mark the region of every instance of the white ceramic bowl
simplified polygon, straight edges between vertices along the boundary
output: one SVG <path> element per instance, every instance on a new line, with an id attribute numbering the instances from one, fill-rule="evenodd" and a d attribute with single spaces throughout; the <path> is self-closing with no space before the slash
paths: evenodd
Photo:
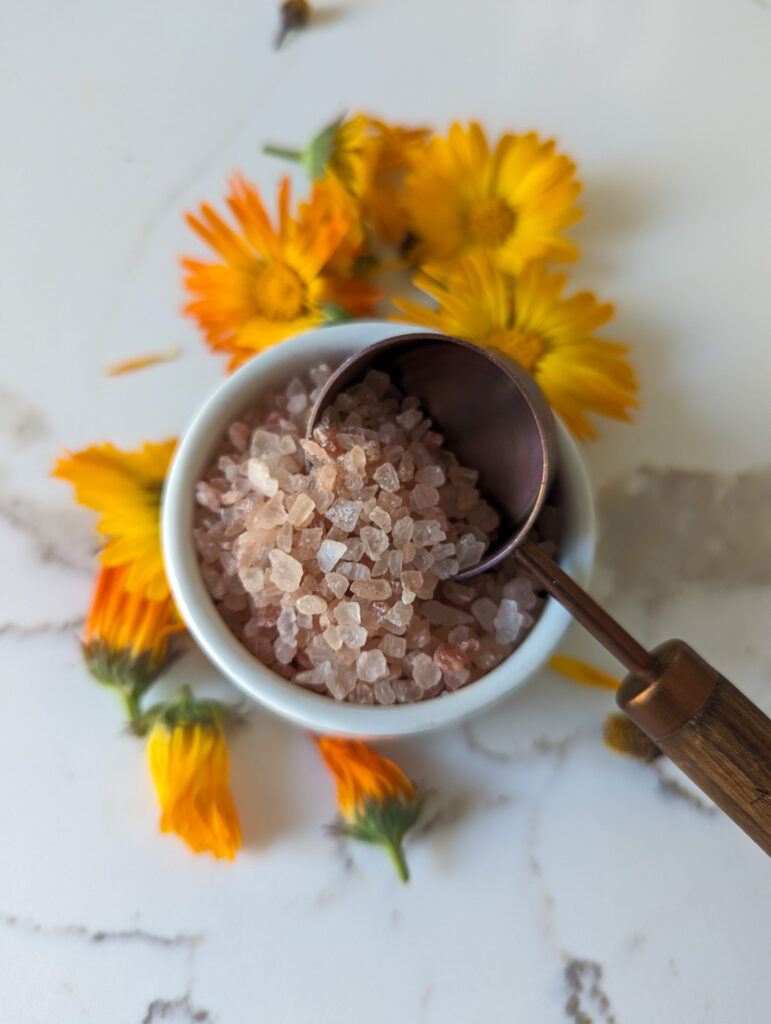
<path id="1" fill-rule="evenodd" d="M 286 341 L 254 357 L 216 390 L 194 419 L 178 446 L 166 483 L 162 513 L 162 533 L 165 564 L 172 591 L 187 628 L 214 664 L 242 690 L 281 716 L 317 732 L 369 736 L 395 736 L 435 729 L 458 721 L 498 701 L 532 677 L 554 653 L 571 621 L 569 614 L 550 598 L 539 619 L 520 647 L 493 671 L 458 691 L 419 703 L 388 706 L 365 706 L 339 702 L 284 679 L 263 666 L 237 640 L 220 617 L 201 579 L 193 537 L 194 487 L 207 468 L 228 425 L 264 391 L 281 389 L 291 377 L 323 361 L 335 366 L 362 347 L 391 336 L 426 329 L 383 322 L 358 322 L 318 329 Z M 595 527 L 591 489 L 578 449 L 562 425 L 558 423 L 559 475 L 564 496 L 565 531 L 560 565 L 583 586 L 588 582 L 595 546 Z"/>

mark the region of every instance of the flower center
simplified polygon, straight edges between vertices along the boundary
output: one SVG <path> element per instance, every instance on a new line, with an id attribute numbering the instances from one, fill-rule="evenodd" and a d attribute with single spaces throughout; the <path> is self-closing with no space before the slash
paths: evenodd
<path id="1" fill-rule="evenodd" d="M 545 349 L 543 340 L 536 335 L 524 333 L 513 329 L 497 331 L 488 339 L 488 344 L 498 348 L 513 358 L 528 372 L 532 371 Z"/>
<path id="2" fill-rule="evenodd" d="M 516 214 L 506 202 L 499 197 L 491 197 L 473 201 L 466 210 L 466 229 L 469 239 L 475 244 L 486 247 L 495 247 L 500 245 L 513 231 L 516 221 Z"/>
<path id="3" fill-rule="evenodd" d="M 295 319 L 303 309 L 304 301 L 304 291 L 302 282 L 294 271 L 282 263 L 270 263 L 260 271 L 253 284 L 252 297 L 259 313 L 267 319 L 278 321 L 287 321 Z"/>

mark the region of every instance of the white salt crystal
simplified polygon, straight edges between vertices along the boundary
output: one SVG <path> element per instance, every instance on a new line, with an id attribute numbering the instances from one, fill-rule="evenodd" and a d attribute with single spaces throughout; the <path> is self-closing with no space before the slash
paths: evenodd
<path id="1" fill-rule="evenodd" d="M 295 591 L 299 587 L 303 574 L 303 566 L 298 560 L 280 550 L 272 550 L 269 555 L 270 562 L 272 567 L 271 580 L 281 591 L 288 593 Z"/>
<path id="2" fill-rule="evenodd" d="M 458 560 L 449 556 L 448 558 L 437 560 L 432 567 L 433 572 L 439 580 L 448 580 L 458 574 L 460 568 Z"/>
<path id="3" fill-rule="evenodd" d="M 514 600 L 522 611 L 530 610 L 537 604 L 538 598 L 536 594 L 531 580 L 522 577 L 518 577 L 505 583 L 502 590 L 503 597 Z"/>
<path id="4" fill-rule="evenodd" d="M 356 664 L 356 669 L 358 677 L 365 682 L 374 682 L 388 674 L 388 666 L 382 651 L 376 649 L 362 652 L 357 659 Z"/>
<path id="5" fill-rule="evenodd" d="M 412 666 L 412 676 L 416 683 L 424 690 L 428 689 L 441 681 L 442 673 L 431 657 L 424 653 L 420 652 L 415 656 Z"/>
<path id="6" fill-rule="evenodd" d="M 397 550 L 393 550 L 388 553 L 388 573 L 393 578 L 397 578 L 400 576 L 403 566 L 403 555 L 401 551 Z"/>
<path id="7" fill-rule="evenodd" d="M 318 565 L 322 572 L 326 573 L 330 572 L 345 553 L 346 549 L 345 543 L 333 540 L 325 539 L 318 548 L 317 559 Z"/>
<path id="8" fill-rule="evenodd" d="M 362 626 L 351 624 L 345 624 L 338 627 L 340 636 L 344 645 L 349 648 L 354 650 L 359 649 L 365 644 L 368 638 L 367 630 Z"/>
<path id="9" fill-rule="evenodd" d="M 388 535 L 382 530 L 377 527 L 366 526 L 361 528 L 360 533 L 364 551 L 370 558 L 375 559 L 385 552 L 389 545 Z"/>
<path id="10" fill-rule="evenodd" d="M 345 546 L 346 544 L 345 559 L 348 561 L 359 561 L 364 553 L 365 548 L 364 543 L 361 537 L 354 536 L 352 537 L 345 537 Z"/>
<path id="11" fill-rule="evenodd" d="M 311 464 L 321 464 L 329 462 L 330 457 L 323 447 L 313 440 L 304 439 L 300 441 L 301 447 Z"/>
<path id="12" fill-rule="evenodd" d="M 443 673 L 443 680 L 447 689 L 452 691 L 458 689 L 467 683 L 471 677 L 470 670 L 463 668 L 455 670 L 445 670 Z"/>
<path id="13" fill-rule="evenodd" d="M 393 466 L 389 463 L 385 463 L 377 467 L 373 474 L 374 479 L 385 492 L 396 492 L 400 486 L 399 478 Z"/>
<path id="14" fill-rule="evenodd" d="M 461 570 L 465 569 L 477 564 L 483 556 L 486 547 L 485 543 L 479 540 L 472 533 L 468 533 L 461 536 L 456 546 L 457 559 Z"/>
<path id="15" fill-rule="evenodd" d="M 287 403 L 287 410 L 291 415 L 295 415 L 301 412 L 306 408 L 308 401 L 307 395 L 303 393 L 292 396 Z"/>
<path id="16" fill-rule="evenodd" d="M 271 431 L 259 428 L 254 431 L 251 439 L 250 450 L 253 457 L 260 458 L 278 450 L 279 440 L 279 436 Z"/>
<path id="17" fill-rule="evenodd" d="M 311 519 L 315 511 L 315 505 L 313 500 L 306 492 L 301 492 L 296 495 L 289 508 L 288 517 L 290 523 L 296 527 L 302 527 Z"/>
<path id="18" fill-rule="evenodd" d="M 411 536 L 404 539 L 412 539 L 417 546 L 428 546 L 437 544 L 446 539 L 446 535 L 440 524 L 437 520 L 419 520 L 414 523 L 414 529 Z"/>
<path id="19" fill-rule="evenodd" d="M 397 601 L 389 610 L 385 617 L 390 622 L 400 628 L 406 628 L 409 624 L 414 614 L 411 606 L 401 601 Z"/>
<path id="20" fill-rule="evenodd" d="M 291 552 L 293 541 L 293 527 L 289 521 L 285 521 L 281 526 L 276 535 L 275 542 L 277 546 L 283 551 L 287 553 Z"/>
<path id="21" fill-rule="evenodd" d="M 473 616 L 485 632 L 490 633 L 494 632 L 495 627 L 494 622 L 498 611 L 498 607 L 489 597 L 481 597 L 471 603 L 470 609 Z"/>
<path id="22" fill-rule="evenodd" d="M 297 617 L 294 609 L 290 607 L 283 607 L 276 622 L 276 626 L 279 636 L 286 640 L 291 640 L 295 638 L 298 632 Z"/>
<path id="23" fill-rule="evenodd" d="M 410 505 L 417 511 L 419 511 L 436 506 L 439 502 L 439 494 L 436 488 L 430 485 L 417 483 L 410 493 Z"/>
<path id="24" fill-rule="evenodd" d="M 363 448 L 359 445 L 355 445 L 352 449 L 344 454 L 341 461 L 344 469 L 349 473 L 359 475 L 364 472 L 366 465 L 366 456 Z"/>
<path id="25" fill-rule="evenodd" d="M 273 477 L 269 468 L 265 462 L 257 458 L 253 458 L 248 461 L 248 478 L 253 488 L 259 493 L 269 497 L 273 496 L 278 490 L 278 481 Z"/>
<path id="26" fill-rule="evenodd" d="M 355 580 L 351 585 L 351 589 L 354 594 L 368 600 L 384 600 L 391 596 L 392 589 L 391 585 L 387 580 L 381 579 L 366 579 L 362 580 Z"/>
<path id="27" fill-rule="evenodd" d="M 357 676 L 355 669 L 351 667 L 330 664 L 329 672 L 327 672 L 326 685 L 330 693 L 336 700 L 341 701 L 345 700 L 353 690 L 356 684 Z"/>
<path id="28" fill-rule="evenodd" d="M 340 632 L 337 626 L 331 625 L 325 629 L 322 635 L 324 639 L 331 649 L 335 651 L 339 650 L 343 643 L 342 637 L 340 636 Z"/>
<path id="29" fill-rule="evenodd" d="M 328 609 L 327 601 L 315 594 L 305 595 L 296 601 L 296 607 L 299 612 L 310 616 L 323 614 Z"/>
<path id="30" fill-rule="evenodd" d="M 299 533 L 297 541 L 297 554 L 302 561 L 309 561 L 317 552 L 322 541 L 323 532 L 321 528 L 306 529 Z"/>
<path id="31" fill-rule="evenodd" d="M 382 705 L 389 705 L 395 703 L 395 693 L 391 682 L 387 679 L 379 679 L 374 684 L 373 690 L 376 702 Z"/>
<path id="32" fill-rule="evenodd" d="M 349 624 L 356 625 L 361 624 L 361 607 L 357 601 L 341 601 L 335 606 L 334 611 L 336 620 L 339 625 Z"/>
<path id="33" fill-rule="evenodd" d="M 279 636 L 274 643 L 274 649 L 276 660 L 281 664 L 289 664 L 293 659 L 297 652 L 297 646 L 294 641 L 286 640 Z"/>
<path id="34" fill-rule="evenodd" d="M 495 630 L 495 639 L 499 644 L 514 643 L 518 640 L 524 623 L 524 615 L 519 609 L 516 601 L 504 598 L 501 602 L 493 623 Z"/>
<path id="35" fill-rule="evenodd" d="M 405 543 L 412 540 L 416 523 L 410 516 L 404 516 L 396 521 L 393 526 L 392 533 L 393 539 L 395 544 L 400 547 Z"/>
<path id="36" fill-rule="evenodd" d="M 453 580 L 447 580 L 443 586 L 443 595 L 450 601 L 455 604 L 464 605 L 469 604 L 476 595 L 476 591 L 473 587 L 459 583 Z"/>
<path id="37" fill-rule="evenodd" d="M 245 567 L 239 569 L 239 577 L 244 587 L 248 592 L 253 593 L 261 591 L 264 585 L 264 581 L 265 575 L 263 569 L 256 567 Z"/>
<path id="38" fill-rule="evenodd" d="M 397 470 L 400 481 L 407 483 L 414 478 L 414 463 L 411 455 L 409 452 L 405 452 L 401 458 Z"/>
<path id="39" fill-rule="evenodd" d="M 349 501 L 345 499 L 338 498 L 326 513 L 326 517 L 335 525 L 346 532 L 352 532 L 355 527 L 362 509 L 362 501 Z"/>

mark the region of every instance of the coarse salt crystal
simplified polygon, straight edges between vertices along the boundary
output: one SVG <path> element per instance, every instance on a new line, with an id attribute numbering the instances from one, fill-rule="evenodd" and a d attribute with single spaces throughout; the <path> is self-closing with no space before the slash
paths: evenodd
<path id="1" fill-rule="evenodd" d="M 318 565 L 322 572 L 327 573 L 332 570 L 345 553 L 346 549 L 345 543 L 333 540 L 325 539 L 318 548 L 317 557 Z"/>
<path id="2" fill-rule="evenodd" d="M 303 574 L 303 564 L 291 556 L 280 550 L 272 550 L 269 555 L 271 566 L 271 580 L 282 591 L 288 593 L 295 591 L 299 587 Z"/>
<path id="3" fill-rule="evenodd" d="M 358 677 L 365 682 L 373 682 L 387 675 L 388 671 L 388 666 L 384 654 L 378 649 L 361 652 L 356 662 L 356 669 Z"/>
<path id="4" fill-rule="evenodd" d="M 319 615 L 325 613 L 328 606 L 327 601 L 317 595 L 305 595 L 296 601 L 296 607 L 299 612 L 309 615 Z"/>
<path id="5" fill-rule="evenodd" d="M 373 478 L 384 491 L 389 492 L 396 492 L 400 486 L 400 481 L 397 473 L 393 466 L 389 463 L 384 463 L 376 468 L 373 474 Z"/>
<path id="6" fill-rule="evenodd" d="M 367 579 L 363 580 L 355 580 L 351 585 L 351 589 L 354 594 L 368 600 L 384 600 L 391 596 L 392 590 L 391 584 L 387 580 L 381 579 Z"/>

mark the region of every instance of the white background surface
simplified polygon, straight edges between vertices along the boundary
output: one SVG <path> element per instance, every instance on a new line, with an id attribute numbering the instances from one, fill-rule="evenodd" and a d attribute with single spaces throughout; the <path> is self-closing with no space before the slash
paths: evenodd
<path id="1" fill-rule="evenodd" d="M 769 284 L 771 121 L 771 8 L 754 0 L 516 0 L 352 0 L 274 53 L 275 5 L 267 0 L 135 0 L 131 3 L 15 1 L 0 13 L 0 336 L 3 352 L 0 405 L 0 1022 L 33 1022 L 351 1024 L 364 1020 L 452 1024 L 763 1022 L 768 1020 L 769 876 L 765 855 L 668 771 L 613 758 L 599 740 L 610 697 L 574 687 L 550 675 L 464 729 L 386 747 L 432 796 L 426 827 L 408 846 L 414 881 L 403 889 L 377 850 L 338 846 L 321 831 L 333 815 L 332 789 L 306 737 L 258 710 L 233 743 L 234 788 L 247 844 L 233 867 L 190 856 L 180 843 L 156 834 L 156 809 L 140 746 L 121 733 L 116 706 L 87 679 L 75 639 L 90 592 L 93 542 L 88 514 L 72 508 L 66 488 L 45 475 L 59 449 L 107 439 L 126 445 L 177 433 L 223 372 L 180 313 L 178 253 L 195 248 L 181 214 L 202 198 L 218 200 L 227 174 L 238 166 L 270 192 L 283 168 L 258 153 L 265 140 L 295 145 L 342 110 L 365 109 L 394 120 L 445 127 L 452 118 L 481 117 L 492 132 L 533 128 L 557 137 L 579 164 L 587 215 L 574 234 L 585 253 L 571 280 L 619 303 L 610 335 L 629 341 L 640 373 L 643 405 L 634 428 L 603 423 L 601 440 L 585 450 L 608 537 L 623 527 L 640 565 L 655 561 L 657 538 L 622 521 L 609 495 L 631 494 L 667 468 L 681 481 L 709 481 L 714 493 L 752 494 L 735 522 L 745 562 L 750 521 L 754 571 L 732 571 L 732 538 L 682 571 L 662 566 L 639 585 L 600 560 L 594 589 L 646 643 L 682 634 L 767 709 L 771 708 L 769 479 Z M 172 344 L 184 349 L 180 361 L 122 378 L 105 378 L 105 365 Z M 175 669 L 174 680 L 219 686 L 205 662 L 191 654 Z M 699 516 L 689 486 L 664 516 L 647 510 L 663 537 L 670 517 Z M 566 648 L 613 669 L 604 654 L 575 632 Z"/>

